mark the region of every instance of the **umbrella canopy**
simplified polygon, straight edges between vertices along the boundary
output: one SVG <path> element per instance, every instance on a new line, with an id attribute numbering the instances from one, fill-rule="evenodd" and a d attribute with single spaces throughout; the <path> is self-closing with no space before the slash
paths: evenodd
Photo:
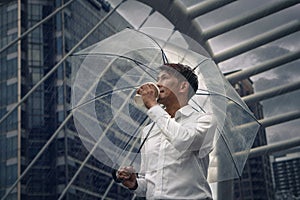
<path id="1" fill-rule="evenodd" d="M 141 154 L 140 149 L 146 138 L 142 138 L 142 130 L 150 121 L 146 114 L 146 109 L 138 106 L 133 101 L 136 90 L 141 84 L 148 82 L 156 82 L 160 67 L 167 63 L 179 63 L 187 65 L 193 68 L 199 79 L 199 87 L 196 93 L 188 103 L 200 113 L 212 113 L 216 122 L 216 128 L 209 130 L 202 145 L 192 151 L 199 151 L 199 158 L 210 155 L 208 178 L 210 182 L 221 181 L 240 177 L 257 132 L 259 128 L 259 124 L 247 106 L 242 100 L 211 59 L 187 48 L 188 46 L 175 44 L 167 40 L 159 39 L 148 35 L 143 32 L 130 29 L 126 29 L 73 55 L 73 66 L 77 66 L 72 87 L 72 110 L 77 131 L 85 147 L 99 160 L 106 165 L 116 169 L 120 166 L 133 166 L 138 172 L 140 168 Z M 172 152 L 172 156 L 180 156 L 182 152 Z M 185 36 L 186 45 L 190 43 Z M 144 152 L 150 155 L 152 152 Z"/>

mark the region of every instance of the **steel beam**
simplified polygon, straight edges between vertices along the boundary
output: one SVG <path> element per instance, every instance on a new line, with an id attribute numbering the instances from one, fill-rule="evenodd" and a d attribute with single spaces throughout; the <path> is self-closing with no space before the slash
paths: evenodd
<path id="1" fill-rule="evenodd" d="M 229 49 L 219 53 L 212 56 L 215 62 L 219 63 L 226 60 L 238 55 L 239 55 L 248 51 L 256 48 L 260 46 L 276 40 L 296 32 L 300 30 L 300 24 L 299 20 L 295 20 L 288 23 L 278 27 L 270 31 L 264 33 L 246 41 L 238 44 L 235 46 Z"/>
<path id="2" fill-rule="evenodd" d="M 300 89 L 300 81 L 296 81 L 298 82 L 287 84 L 282 86 L 276 87 L 260 92 L 255 93 L 247 96 L 241 98 L 245 101 L 245 103 L 249 104 L 274 97 L 277 96 L 294 91 Z"/>
<path id="3" fill-rule="evenodd" d="M 230 19 L 226 21 L 216 25 L 213 27 L 207 30 L 202 33 L 205 40 L 207 40 L 216 36 L 220 35 L 224 33 L 245 25 L 254 21 L 262 18 L 275 13 L 299 3 L 299 1 L 297 0 L 286 0 L 284 1 L 280 1 L 272 3 L 254 10 L 254 11 L 248 13 L 241 16 L 238 16 L 232 19 Z M 222 2 L 224 1 L 219 1 Z"/>
<path id="4" fill-rule="evenodd" d="M 274 116 L 274 117 L 265 118 L 260 120 L 258 120 L 262 127 L 263 128 L 269 127 L 275 125 L 289 121 L 295 120 L 300 118 L 300 110 L 296 110 L 298 111 L 293 111 L 286 113 Z"/>
<path id="5" fill-rule="evenodd" d="M 285 54 L 285 55 L 268 60 L 262 63 L 260 63 L 252 67 L 250 67 L 241 71 L 240 71 L 227 75 L 226 78 L 231 84 L 233 84 L 241 80 L 248 78 L 252 76 L 266 71 L 274 68 L 279 67 L 283 65 L 296 60 L 300 58 L 300 50 L 293 52 Z"/>
<path id="6" fill-rule="evenodd" d="M 155 10 L 162 14 L 164 16 L 173 24 L 176 29 L 177 30 L 187 35 L 192 38 L 205 48 L 205 50 L 209 52 L 210 55 L 212 55 L 212 52 L 208 44 L 203 40 L 201 27 L 200 26 L 198 22 L 190 18 L 187 12 L 187 10 L 180 0 L 162 0 L 164 1 L 158 0 L 136 0 L 147 5 L 151 7 Z M 211 11 L 211 8 L 209 9 L 202 7 L 203 10 Z"/>
<path id="7" fill-rule="evenodd" d="M 236 1 L 238 0 L 221 0 L 223 1 L 217 0 L 211 0 L 209 1 L 204 1 L 195 5 L 188 7 L 186 11 L 187 14 L 190 19 L 193 19 L 207 13 L 224 6 Z"/>
<path id="8" fill-rule="evenodd" d="M 234 156 L 244 156 L 248 155 L 248 158 L 251 158 L 259 156 L 269 155 L 275 152 L 278 152 L 287 149 L 299 146 L 300 144 L 300 138 L 298 135 L 298 137 L 291 139 L 273 143 L 266 145 L 261 146 L 250 149 L 250 151 L 244 151 L 235 153 Z"/>
<path id="9" fill-rule="evenodd" d="M 295 147 L 300 146 L 300 137 L 298 137 L 292 139 L 278 142 L 254 148 L 251 149 L 249 154 L 249 158 L 257 157 L 258 156 L 269 155 L 273 153 L 281 151 L 287 149 Z"/>

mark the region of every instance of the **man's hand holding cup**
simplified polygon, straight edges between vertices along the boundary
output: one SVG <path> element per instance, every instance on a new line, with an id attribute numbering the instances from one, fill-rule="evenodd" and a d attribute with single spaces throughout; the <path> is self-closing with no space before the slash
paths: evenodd
<path id="1" fill-rule="evenodd" d="M 159 97 L 159 90 L 158 86 L 154 83 L 153 82 L 149 82 L 144 84 L 137 89 L 137 93 L 135 97 L 134 98 L 135 103 L 139 106 L 143 107 L 144 106 L 148 109 L 155 105 L 157 105 L 157 101 Z"/>

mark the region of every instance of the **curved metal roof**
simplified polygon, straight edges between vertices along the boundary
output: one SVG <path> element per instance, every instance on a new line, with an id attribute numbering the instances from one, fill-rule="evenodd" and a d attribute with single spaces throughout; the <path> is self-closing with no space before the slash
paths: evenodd
<path id="1" fill-rule="evenodd" d="M 299 95 L 300 82 L 298 78 L 300 72 L 299 68 L 300 48 L 299 32 L 300 28 L 300 15 L 298 11 L 300 7 L 298 0 L 262 0 L 247 1 L 225 0 L 221 1 L 217 0 L 166 0 L 162 1 L 156 0 L 137 0 L 140 2 L 152 8 L 151 15 L 155 10 L 165 17 L 169 22 L 173 24 L 175 29 L 191 37 L 204 47 L 223 72 L 236 71 L 227 75 L 228 80 L 233 83 L 248 77 L 253 81 L 256 92 L 254 95 L 250 95 L 244 98 L 245 101 L 260 101 L 263 105 L 266 119 L 262 121 L 263 125 L 267 128 L 267 134 L 270 142 L 276 142 L 299 136 L 298 127 L 299 129 L 300 103 L 296 100 Z"/>

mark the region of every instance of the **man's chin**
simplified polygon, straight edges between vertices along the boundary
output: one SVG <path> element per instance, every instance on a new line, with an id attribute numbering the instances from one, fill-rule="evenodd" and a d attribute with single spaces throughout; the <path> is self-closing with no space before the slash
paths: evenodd
<path id="1" fill-rule="evenodd" d="M 163 104 L 163 99 L 159 98 L 158 97 L 157 101 L 159 104 Z"/>
<path id="2" fill-rule="evenodd" d="M 163 99 L 158 99 L 157 101 L 160 105 L 164 105 L 165 106 L 166 101 Z"/>
<path id="3" fill-rule="evenodd" d="M 157 102 L 159 104 L 163 104 L 163 102 L 162 101 L 158 99 Z"/>

